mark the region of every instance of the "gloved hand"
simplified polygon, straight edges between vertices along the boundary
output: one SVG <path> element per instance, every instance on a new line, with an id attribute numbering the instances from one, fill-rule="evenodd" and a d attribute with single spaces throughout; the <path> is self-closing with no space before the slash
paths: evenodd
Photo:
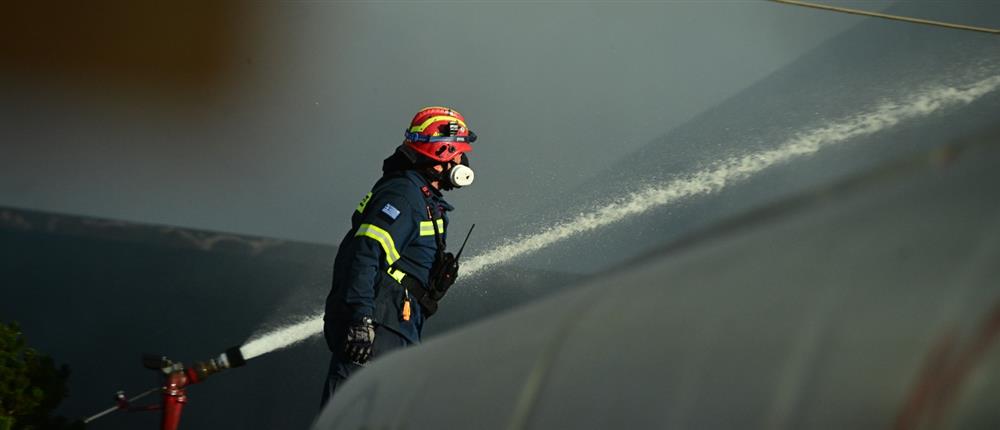
<path id="1" fill-rule="evenodd" d="M 373 321 L 371 317 L 366 317 L 361 320 L 355 322 L 348 328 L 345 348 L 348 358 L 358 365 L 363 365 L 368 361 L 372 354 L 375 334 L 375 329 Z"/>

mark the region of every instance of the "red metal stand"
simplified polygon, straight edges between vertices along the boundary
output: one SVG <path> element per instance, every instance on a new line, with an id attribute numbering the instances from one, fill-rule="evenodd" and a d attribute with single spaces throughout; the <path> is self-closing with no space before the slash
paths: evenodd
<path id="1" fill-rule="evenodd" d="M 244 366 L 246 362 L 239 347 L 232 347 L 218 357 L 204 361 L 194 362 L 192 366 L 186 366 L 182 363 L 172 361 L 163 356 L 143 355 L 143 365 L 148 369 L 155 370 L 163 380 L 161 387 L 151 389 L 130 399 L 126 397 L 123 391 L 119 391 L 115 398 L 117 405 L 83 420 L 84 425 L 118 410 L 137 411 L 162 410 L 161 430 L 177 430 L 184 405 L 187 403 L 186 386 L 203 382 L 208 376 L 230 368 Z M 153 393 L 158 390 L 161 392 L 162 404 L 137 407 L 132 405 L 132 402 Z"/>
<path id="2" fill-rule="evenodd" d="M 171 373 L 167 376 L 162 395 L 162 411 L 161 430 L 177 430 L 183 407 L 187 400 L 185 387 L 188 385 L 188 378 L 185 371 L 178 370 Z"/>

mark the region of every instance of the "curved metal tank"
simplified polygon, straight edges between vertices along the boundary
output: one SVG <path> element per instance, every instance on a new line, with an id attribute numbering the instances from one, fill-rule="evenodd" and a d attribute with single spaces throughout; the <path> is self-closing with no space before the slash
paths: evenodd
<path id="1" fill-rule="evenodd" d="M 417 347 L 386 356 L 349 381 L 315 422 L 314 429 L 478 428 L 486 429 L 617 428 L 997 428 L 1000 418 L 1000 278 L 1000 144 L 963 143 L 940 149 L 730 222 L 551 297 L 433 339 Z M 998 142 L 993 136 L 979 141 Z"/>

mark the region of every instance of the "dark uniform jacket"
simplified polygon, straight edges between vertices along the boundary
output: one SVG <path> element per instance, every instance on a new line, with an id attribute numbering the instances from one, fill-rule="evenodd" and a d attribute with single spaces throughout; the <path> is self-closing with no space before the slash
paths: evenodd
<path id="1" fill-rule="evenodd" d="M 415 278 L 426 289 L 431 268 L 436 256 L 439 240 L 435 236 L 435 225 L 443 245 L 448 224 L 447 212 L 454 209 L 417 171 L 387 172 L 363 199 L 352 216 L 352 227 L 340 244 L 334 265 L 333 284 L 326 303 L 325 324 L 326 337 L 331 348 L 340 348 L 349 323 L 371 316 L 375 322 L 399 334 L 411 343 L 418 343 L 424 319 L 419 305 L 402 283 L 402 276 Z M 409 320 L 404 320 L 403 309 L 405 300 L 409 300 Z"/>

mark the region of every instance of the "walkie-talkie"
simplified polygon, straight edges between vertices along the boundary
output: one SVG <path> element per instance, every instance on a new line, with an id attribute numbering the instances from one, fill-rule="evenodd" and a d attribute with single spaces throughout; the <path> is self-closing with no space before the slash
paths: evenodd
<path id="1" fill-rule="evenodd" d="M 437 311 L 437 302 L 444 297 L 447 291 L 456 279 L 459 266 L 458 261 L 476 224 L 473 224 L 470 229 L 457 254 L 453 255 L 449 252 L 443 253 L 440 259 L 436 260 L 433 268 L 432 266 L 430 281 L 430 288 L 428 294 L 429 301 L 425 306 L 425 312 L 428 317 Z"/>
<path id="2" fill-rule="evenodd" d="M 463 243 L 455 257 L 455 261 L 457 264 L 457 262 L 460 257 L 475 226 L 475 224 L 472 224 L 468 233 L 467 234 L 466 238 L 464 239 Z"/>

